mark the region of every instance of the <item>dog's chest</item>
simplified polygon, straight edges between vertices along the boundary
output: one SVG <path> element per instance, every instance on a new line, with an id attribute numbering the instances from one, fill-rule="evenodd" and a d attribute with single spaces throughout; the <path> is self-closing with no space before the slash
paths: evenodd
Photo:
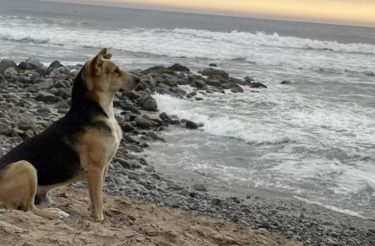
<path id="1" fill-rule="evenodd" d="M 111 119 L 106 120 L 106 125 L 112 130 L 108 139 L 107 160 L 108 162 L 111 161 L 111 160 L 116 153 L 119 147 L 122 137 L 122 131 L 120 127 L 114 117 L 109 118 Z"/>

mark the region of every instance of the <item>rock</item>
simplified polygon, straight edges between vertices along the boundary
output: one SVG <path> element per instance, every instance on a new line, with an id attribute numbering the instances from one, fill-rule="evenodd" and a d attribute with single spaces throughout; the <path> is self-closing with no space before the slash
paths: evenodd
<path id="1" fill-rule="evenodd" d="M 255 83 L 251 83 L 250 86 L 252 88 L 267 88 L 267 86 L 262 83 L 258 82 L 253 82 Z"/>
<path id="2" fill-rule="evenodd" d="M 252 77 L 248 76 L 247 76 L 244 78 L 245 82 L 250 83 L 256 82 L 255 81 Z"/>
<path id="3" fill-rule="evenodd" d="M 160 114 L 159 113 L 159 118 L 163 121 L 168 123 L 173 120 L 171 118 L 167 113 L 163 112 Z"/>
<path id="4" fill-rule="evenodd" d="M 195 79 L 194 84 L 198 89 L 203 89 L 207 87 L 207 84 L 202 80 L 196 80 Z"/>
<path id="5" fill-rule="evenodd" d="M 188 98 L 189 98 L 193 97 L 197 95 L 197 92 L 194 91 L 189 93 L 185 96 Z"/>
<path id="6" fill-rule="evenodd" d="M 8 82 L 7 81 L 1 73 L 0 76 L 0 89 L 4 89 L 8 86 Z"/>
<path id="7" fill-rule="evenodd" d="M 157 127 L 155 126 L 159 125 L 155 122 L 143 116 L 143 117 L 138 116 L 138 117 L 135 118 L 136 126 L 142 129 L 148 129 L 153 127 Z"/>
<path id="8" fill-rule="evenodd" d="M 134 101 L 140 98 L 141 97 L 137 92 L 133 91 L 125 91 L 121 94 L 126 97 L 132 101 Z"/>
<path id="9" fill-rule="evenodd" d="M 5 75 L 8 77 L 13 77 L 17 75 L 18 74 L 18 70 L 17 72 L 16 68 L 12 67 L 7 68 L 4 72 L 4 76 Z"/>
<path id="10" fill-rule="evenodd" d="M 42 101 L 46 103 L 54 103 L 58 101 L 58 98 L 54 95 L 48 92 L 42 91 L 41 91 L 36 95 L 35 100 L 40 101 Z"/>
<path id="11" fill-rule="evenodd" d="M 213 198 L 215 199 L 212 199 L 212 205 L 217 206 L 221 206 L 222 204 L 222 200 L 217 198 Z"/>
<path id="12" fill-rule="evenodd" d="M 37 108 L 37 112 L 43 114 L 51 114 L 51 110 L 48 108 L 43 107 L 38 109 Z"/>
<path id="13" fill-rule="evenodd" d="M 222 81 L 218 79 L 209 79 L 207 80 L 206 81 L 206 82 L 208 85 L 217 87 L 221 85 L 222 83 Z"/>
<path id="14" fill-rule="evenodd" d="M 159 140 L 163 142 L 165 142 L 165 140 L 159 136 L 153 131 L 147 131 L 145 134 L 146 136 L 154 140 Z"/>
<path id="15" fill-rule="evenodd" d="M 156 100 L 149 95 L 146 95 L 140 99 L 138 104 L 140 105 L 141 109 L 148 111 L 157 111 L 158 106 L 157 105 Z"/>
<path id="16" fill-rule="evenodd" d="M 30 58 L 25 61 L 20 62 L 20 64 L 18 66 L 19 69 L 24 70 L 36 70 L 43 67 L 43 64 L 39 61 L 35 59 L 31 58 Z"/>
<path id="17" fill-rule="evenodd" d="M 36 127 L 34 123 L 32 121 L 26 120 L 22 120 L 17 123 L 17 127 L 21 130 L 25 131 L 29 130 L 36 131 Z"/>
<path id="18" fill-rule="evenodd" d="M 56 60 L 57 61 L 54 61 L 50 64 L 48 68 L 52 70 L 57 69 L 55 68 L 63 67 L 63 66 L 60 62 Z"/>
<path id="19" fill-rule="evenodd" d="M 207 68 L 202 71 L 201 74 L 209 77 L 210 78 L 222 78 L 228 80 L 229 78 L 229 74 L 226 72 L 225 71 L 211 68 Z"/>
<path id="20" fill-rule="evenodd" d="M 244 92 L 243 88 L 239 85 L 234 83 L 230 84 L 232 85 L 231 88 L 231 92 L 236 93 L 242 93 Z"/>
<path id="21" fill-rule="evenodd" d="M 293 83 L 289 80 L 284 80 L 279 84 L 286 85 L 292 84 Z"/>
<path id="22" fill-rule="evenodd" d="M 0 73 L 4 73 L 5 70 L 11 67 L 13 68 L 17 68 L 17 64 L 14 61 L 6 59 L 4 59 L 0 61 Z"/>
<path id="23" fill-rule="evenodd" d="M 185 120 L 185 125 L 187 129 L 198 129 L 199 127 L 199 125 L 198 124 L 194 122 L 189 120 Z"/>
<path id="24" fill-rule="evenodd" d="M 9 124 L 4 123 L 0 121 L 0 135 L 5 135 L 9 136 L 10 133 L 11 135 L 12 130 L 12 126 Z"/>
<path id="25" fill-rule="evenodd" d="M 175 71 L 186 72 L 190 72 L 190 69 L 185 66 L 181 65 L 177 63 L 167 68 L 170 70 Z"/>
<path id="26" fill-rule="evenodd" d="M 217 64 L 213 63 L 210 63 L 209 66 L 212 67 L 217 67 Z"/>
<path id="27" fill-rule="evenodd" d="M 154 66 L 144 70 L 143 73 L 148 74 L 154 73 L 157 74 L 171 73 L 172 71 L 167 68 L 166 67 L 162 65 L 157 65 L 159 66 Z"/>
<path id="28" fill-rule="evenodd" d="M 124 159 L 120 158 L 114 158 L 113 162 L 118 162 L 123 168 L 130 169 L 137 169 L 142 167 L 137 163 L 128 161 Z"/>

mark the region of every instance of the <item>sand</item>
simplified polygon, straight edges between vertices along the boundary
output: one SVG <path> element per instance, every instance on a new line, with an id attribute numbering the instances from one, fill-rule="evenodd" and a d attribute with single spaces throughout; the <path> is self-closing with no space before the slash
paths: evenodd
<path id="1" fill-rule="evenodd" d="M 147 204 L 130 200 L 123 197 L 105 196 L 105 222 L 93 222 L 89 216 L 87 191 L 81 189 L 68 188 L 53 192 L 54 206 L 60 208 L 71 215 L 67 218 L 56 220 L 49 220 L 36 216 L 30 212 L 0 209 L 0 246 L 12 245 L 33 246 L 62 245 L 135 245 L 142 245 L 185 246 L 200 245 L 204 246 L 217 245 L 300 245 L 298 243 L 286 240 L 265 230 L 259 230 L 255 231 L 245 227 L 236 225 L 223 221 L 206 217 L 198 216 L 190 212 L 184 212 L 173 209 L 160 207 L 153 204 Z"/>

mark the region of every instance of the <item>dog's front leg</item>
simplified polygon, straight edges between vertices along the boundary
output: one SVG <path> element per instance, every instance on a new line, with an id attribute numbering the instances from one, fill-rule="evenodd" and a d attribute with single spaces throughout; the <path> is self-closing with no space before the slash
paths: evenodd
<path id="1" fill-rule="evenodd" d="M 104 168 L 103 168 L 94 167 L 87 170 L 87 175 L 89 192 L 90 200 L 91 215 L 93 219 L 99 221 L 103 221 L 104 217 L 103 216 L 103 196 L 102 192 L 104 179 Z"/>

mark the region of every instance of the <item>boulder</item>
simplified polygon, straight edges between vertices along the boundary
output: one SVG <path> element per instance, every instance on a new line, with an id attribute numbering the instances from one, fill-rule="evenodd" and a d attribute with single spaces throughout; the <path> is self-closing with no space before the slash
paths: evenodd
<path id="1" fill-rule="evenodd" d="M 63 66 L 60 62 L 56 60 L 57 61 L 54 61 L 50 64 L 48 68 L 52 70 L 57 69 L 55 68 L 63 67 Z"/>
<path id="2" fill-rule="evenodd" d="M 198 129 L 199 127 L 199 125 L 198 124 L 194 122 L 189 120 L 185 120 L 185 125 L 187 129 Z"/>
<path id="3" fill-rule="evenodd" d="M 156 100 L 149 95 L 145 95 L 140 99 L 138 103 L 141 108 L 142 109 L 148 111 L 157 111 L 158 108 Z"/>
<path id="4" fill-rule="evenodd" d="M 201 74 L 206 76 L 210 78 L 222 78 L 228 80 L 229 78 L 229 74 L 226 72 L 222 70 L 210 68 L 209 68 L 202 70 Z"/>
<path id="5" fill-rule="evenodd" d="M 221 80 L 217 79 L 209 79 L 205 81 L 207 82 L 206 83 L 211 86 L 217 87 L 221 85 L 222 84 Z"/>
<path id="6" fill-rule="evenodd" d="M 205 81 L 201 80 L 196 80 L 195 79 L 194 84 L 198 89 L 203 89 L 207 87 L 207 83 L 206 85 Z"/>
<path id="7" fill-rule="evenodd" d="M 190 72 L 190 69 L 185 66 L 181 65 L 177 63 L 167 68 L 170 69 L 168 70 L 183 72 Z"/>
<path id="8" fill-rule="evenodd" d="M 154 73 L 159 74 L 169 73 L 173 73 L 173 71 L 169 70 L 169 69 L 162 65 L 157 65 L 159 66 L 155 66 L 145 69 L 143 72 L 143 73 L 148 74 Z"/>
<path id="9" fill-rule="evenodd" d="M 11 67 L 13 68 L 17 68 L 17 64 L 13 61 L 12 60 L 4 59 L 5 60 L 1 60 L 0 63 L 0 73 L 4 73 L 5 70 Z"/>
<path id="10" fill-rule="evenodd" d="M 35 59 L 31 58 L 30 58 L 25 61 L 23 61 L 18 64 L 18 68 L 22 70 L 36 70 L 43 67 L 43 64 L 39 61 Z"/>
<path id="11" fill-rule="evenodd" d="M 232 83 L 231 92 L 236 93 L 242 93 L 244 92 L 243 88 L 239 85 L 234 83 Z"/>
<path id="12" fill-rule="evenodd" d="M 279 84 L 286 85 L 292 84 L 293 83 L 289 80 L 284 80 Z"/>
<path id="13" fill-rule="evenodd" d="M 258 82 L 253 82 L 255 83 L 251 83 L 250 86 L 252 88 L 267 88 L 267 86 L 262 83 Z"/>
<path id="14" fill-rule="evenodd" d="M 173 120 L 171 118 L 167 113 L 163 112 L 160 114 L 159 113 L 159 118 L 163 121 L 168 123 Z"/>

